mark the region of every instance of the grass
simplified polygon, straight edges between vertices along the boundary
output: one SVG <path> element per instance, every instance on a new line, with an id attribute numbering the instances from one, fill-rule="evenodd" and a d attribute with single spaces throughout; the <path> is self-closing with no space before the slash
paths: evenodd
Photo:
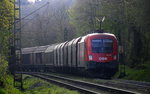
<path id="1" fill-rule="evenodd" d="M 23 75 L 23 80 L 24 84 L 23 82 L 24 91 L 20 91 L 20 90 L 13 87 L 13 77 L 9 75 L 8 75 L 6 79 L 6 83 L 7 82 L 5 87 L 4 88 L 0 87 L 0 94 L 80 94 L 76 91 L 68 90 L 69 89 L 62 88 L 58 86 L 51 84 L 50 83 L 40 79 L 27 75 Z"/>
<path id="2" fill-rule="evenodd" d="M 13 77 L 9 75 L 7 75 L 6 80 L 6 84 L 4 88 L 0 87 L 0 94 L 80 94 L 76 91 L 73 91 L 63 88 L 57 86 L 49 83 L 40 79 L 27 75 L 25 75 L 23 76 L 23 80 L 24 84 L 23 82 L 24 91 L 21 92 L 21 91 L 13 87 Z M 121 79 L 134 80 L 141 81 L 150 82 L 150 66 L 146 65 L 148 66 L 144 68 L 130 68 L 126 66 L 126 76 L 125 76 Z M 119 76 L 119 72 L 113 77 L 116 78 Z"/>
<path id="3" fill-rule="evenodd" d="M 76 91 L 72 91 L 64 88 L 59 87 L 55 85 L 53 85 L 47 82 L 31 76 L 25 75 L 24 78 L 24 90 L 25 88 L 24 94 L 80 94 Z"/>
<path id="4" fill-rule="evenodd" d="M 122 79 L 131 80 L 141 81 L 150 82 L 150 66 L 148 66 L 142 69 L 138 68 L 131 68 L 127 66 L 125 66 L 126 77 L 125 75 Z M 115 76 L 115 78 L 118 77 L 119 73 L 119 71 Z"/>
<path id="5" fill-rule="evenodd" d="M 0 94 L 21 94 L 23 93 L 19 90 L 13 87 L 13 77 L 9 75 L 7 75 L 6 80 L 6 84 L 4 88 L 0 87 Z"/>

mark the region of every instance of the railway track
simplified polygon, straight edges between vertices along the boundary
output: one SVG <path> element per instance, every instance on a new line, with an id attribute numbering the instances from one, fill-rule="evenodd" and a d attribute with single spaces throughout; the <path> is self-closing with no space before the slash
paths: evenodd
<path id="1" fill-rule="evenodd" d="M 55 84 L 57 84 L 70 89 L 76 90 L 84 94 L 101 94 L 105 93 L 110 94 L 140 94 L 140 93 L 127 90 L 116 88 L 104 85 L 102 85 L 94 83 L 84 81 L 71 79 L 70 78 L 62 77 L 54 75 L 43 73 L 31 72 L 33 73 L 29 72 L 31 73 L 27 72 L 21 72 L 24 74 L 28 74 L 33 76 L 38 77 L 45 80 Z"/>
<path id="2" fill-rule="evenodd" d="M 150 94 L 150 83 L 146 82 L 135 81 L 129 80 L 117 80 L 119 86 L 122 87 L 124 86 L 122 85 L 127 86 L 124 88 L 129 88 L 131 90 L 135 90 L 141 92 L 143 94 Z"/>
<path id="3" fill-rule="evenodd" d="M 105 80 L 107 79 L 92 78 L 91 80 L 91 78 L 87 78 L 74 76 L 73 77 L 68 75 L 64 75 L 62 76 L 68 77 L 74 79 L 82 80 L 85 81 L 95 83 L 104 85 L 118 88 L 125 89 L 126 90 L 138 92 L 142 94 L 150 94 L 150 83 L 149 82 L 145 82 L 130 80 L 116 79 L 107 80 L 109 79 Z M 60 75 L 59 73 L 58 75 Z"/>
<path id="4" fill-rule="evenodd" d="M 129 80 L 117 80 L 121 82 L 121 83 L 130 84 L 128 85 L 133 85 L 141 87 L 148 88 L 150 89 L 150 83 L 148 82 L 142 82 Z"/>

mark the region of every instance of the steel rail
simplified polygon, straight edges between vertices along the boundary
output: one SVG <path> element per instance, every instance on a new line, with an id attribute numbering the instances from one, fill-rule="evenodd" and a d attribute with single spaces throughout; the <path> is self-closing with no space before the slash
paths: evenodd
<path id="1" fill-rule="evenodd" d="M 52 83 L 62 86 L 68 88 L 72 90 L 76 90 L 84 94 L 99 94 L 101 93 L 97 92 L 90 90 L 87 89 L 82 87 L 72 85 L 72 84 L 67 83 L 57 80 L 50 78 L 37 74 L 30 74 L 29 72 L 29 75 L 31 75 L 35 77 L 37 77 Z M 28 73 L 27 72 L 27 74 L 28 74 Z"/>
<path id="2" fill-rule="evenodd" d="M 148 82 L 143 82 L 130 80 L 117 80 L 121 82 L 118 83 L 130 84 L 128 85 L 133 85 L 141 87 L 148 88 L 150 89 L 150 83 Z"/>
<path id="3" fill-rule="evenodd" d="M 55 80 L 54 79 L 56 80 L 57 79 L 57 81 L 58 83 L 62 82 L 63 83 L 67 83 L 68 85 L 68 82 L 70 86 L 68 87 L 75 86 L 77 88 L 79 88 L 83 90 L 83 86 L 85 90 L 89 90 L 93 92 L 94 93 L 90 93 L 91 94 L 100 94 L 98 93 L 104 91 L 117 94 L 140 94 L 140 93 L 127 90 L 116 88 L 104 85 L 97 84 L 89 82 L 87 82 L 79 80 L 75 80 L 68 78 L 58 76 L 44 73 L 40 73 L 36 72 L 28 73 L 29 72 L 25 73 L 24 71 L 24 74 L 29 74 L 35 76 L 39 75 L 38 76 L 38 77 L 40 76 L 44 77 L 42 78 L 43 80 L 46 76 L 47 79 Z M 85 93 L 85 94 L 89 94 L 89 93 Z M 58 81 L 58 80 L 62 80 L 60 81 Z"/>

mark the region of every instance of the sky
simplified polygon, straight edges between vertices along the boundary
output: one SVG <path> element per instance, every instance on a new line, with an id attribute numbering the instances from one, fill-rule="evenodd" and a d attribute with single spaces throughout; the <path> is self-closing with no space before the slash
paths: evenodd
<path id="1" fill-rule="evenodd" d="M 41 0 L 28 0 L 28 2 L 33 3 L 35 3 L 35 1 L 43 1 Z"/>

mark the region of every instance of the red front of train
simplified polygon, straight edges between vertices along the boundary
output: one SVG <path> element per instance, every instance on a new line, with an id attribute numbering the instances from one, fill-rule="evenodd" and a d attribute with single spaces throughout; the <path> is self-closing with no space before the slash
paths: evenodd
<path id="1" fill-rule="evenodd" d="M 112 71 L 110 72 L 115 73 L 118 69 L 118 43 L 116 38 L 113 34 L 105 33 L 101 33 L 97 34 L 90 34 L 85 40 L 85 61 L 87 61 L 87 68 L 89 69 L 105 71 Z"/>

